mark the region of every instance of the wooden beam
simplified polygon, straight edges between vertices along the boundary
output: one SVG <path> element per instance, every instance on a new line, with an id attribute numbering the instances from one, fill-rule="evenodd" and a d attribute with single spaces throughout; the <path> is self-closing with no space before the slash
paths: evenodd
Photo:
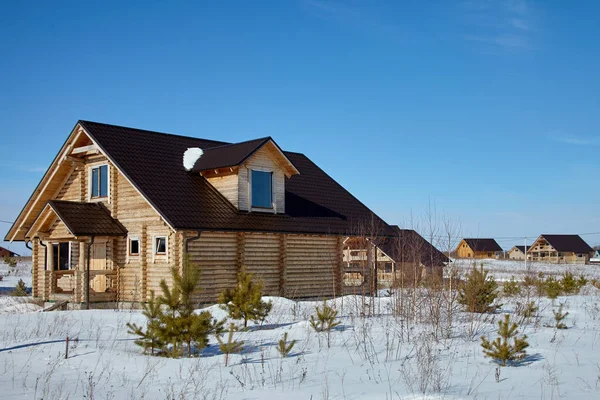
<path id="1" fill-rule="evenodd" d="M 95 144 L 90 145 L 78 147 L 73 149 L 70 154 L 79 154 L 93 152 L 93 154 L 97 154 L 99 152 L 98 149 Z"/>

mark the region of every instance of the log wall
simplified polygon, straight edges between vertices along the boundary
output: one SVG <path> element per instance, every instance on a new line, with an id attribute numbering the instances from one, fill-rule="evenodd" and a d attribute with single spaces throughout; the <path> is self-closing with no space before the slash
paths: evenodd
<path id="1" fill-rule="evenodd" d="M 237 271 L 243 266 L 257 278 L 262 280 L 266 295 L 281 295 L 292 298 L 325 297 L 341 294 L 343 290 L 342 273 L 342 238 L 333 236 L 299 235 L 264 233 L 203 232 L 201 238 L 189 242 L 188 252 L 190 259 L 201 271 L 201 290 L 197 297 L 200 302 L 214 302 L 225 289 L 235 287 Z"/>

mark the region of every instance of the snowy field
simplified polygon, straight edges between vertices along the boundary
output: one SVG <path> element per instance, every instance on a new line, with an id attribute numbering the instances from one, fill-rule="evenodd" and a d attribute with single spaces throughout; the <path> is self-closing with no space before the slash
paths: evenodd
<path id="1" fill-rule="evenodd" d="M 539 315 L 519 329 L 529 337 L 528 356 L 519 366 L 502 367 L 498 383 L 495 376 L 497 365 L 482 355 L 479 336 L 496 337 L 497 321 L 504 313 L 513 313 L 516 302 L 524 302 L 523 298 L 502 298 L 500 312 L 486 318 L 456 311 L 451 326 L 445 322 L 439 323 L 438 338 L 434 337 L 434 325 L 426 321 L 427 310 L 433 303 L 427 293 L 419 293 L 419 312 L 412 318 L 402 318 L 397 312 L 401 298 L 397 292 L 391 297 L 382 296 L 369 305 L 375 316 L 365 316 L 364 301 L 370 303 L 371 299 L 351 295 L 328 302 L 339 311 L 342 323 L 331 335 L 331 348 L 327 347 L 326 333 L 315 333 L 307 321 L 319 302 L 299 302 L 273 297 L 274 308 L 263 327 L 253 326 L 249 332 L 236 333 L 236 339 L 245 341 L 243 354 L 231 356 L 228 368 L 213 336 L 199 358 L 169 359 L 142 355 L 124 326 L 128 322 L 145 323 L 141 312 L 97 310 L 87 311 L 35 312 L 41 308 L 23 300 L 0 296 L 0 386 L 2 399 L 271 399 L 520 399 L 600 399 L 600 291 L 588 284 L 579 296 L 559 297 L 554 303 L 544 298 L 532 298 L 540 307 Z M 285 331 L 298 342 L 288 358 L 281 358 L 275 347 Z M 553 329 L 553 313 L 560 302 L 570 314 L 566 317 L 567 330 Z M 65 340 L 66 336 L 77 340 L 70 343 L 69 358 L 65 360 Z M 217 307 L 208 307 L 215 317 L 225 317 L 225 313 Z M 402 301 L 410 303 L 412 295 L 407 292 Z M 508 273 L 517 275 L 516 271 L 507 266 Z"/>
<path id="2" fill-rule="evenodd" d="M 20 258 L 20 257 L 16 259 L 18 264 L 14 267 L 11 267 L 3 262 L 2 258 L 0 258 L 0 274 L 3 278 L 0 282 L 0 295 L 5 294 L 13 290 L 20 278 L 23 280 L 29 289 L 31 286 L 31 258 Z"/>
<path id="3" fill-rule="evenodd" d="M 586 265 L 574 264 L 553 264 L 527 261 L 527 268 L 524 261 L 487 259 L 478 260 L 456 259 L 452 264 L 453 269 L 463 275 L 473 268 L 475 264 L 478 268 L 483 264 L 484 268 L 499 281 L 503 281 L 510 280 L 512 276 L 519 280 L 528 272 L 536 275 L 540 272 L 547 276 L 552 275 L 558 277 L 568 270 L 576 276 L 582 275 L 589 279 L 600 279 L 600 264 L 590 264 Z"/>

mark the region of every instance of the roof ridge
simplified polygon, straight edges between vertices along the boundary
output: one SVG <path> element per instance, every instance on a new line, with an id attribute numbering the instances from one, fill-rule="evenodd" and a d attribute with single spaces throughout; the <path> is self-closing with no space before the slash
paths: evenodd
<path id="1" fill-rule="evenodd" d="M 266 137 L 259 138 L 253 139 L 251 139 L 240 142 L 228 143 L 212 147 L 206 148 L 203 150 L 212 150 L 219 149 L 232 146 L 246 144 L 254 141 L 258 141 L 265 142 L 269 140 L 273 140 L 272 137 L 268 136 Z"/>
<path id="2" fill-rule="evenodd" d="M 121 125 L 109 124 L 100 122 L 85 120 L 78 120 L 78 123 L 84 123 L 94 124 L 111 127 L 127 129 L 145 133 L 157 134 L 158 135 L 171 136 L 189 139 L 208 141 L 213 142 L 222 143 L 222 145 L 232 144 L 232 143 L 216 140 L 185 135 L 172 133 L 155 131 L 138 128 L 127 126 Z"/>

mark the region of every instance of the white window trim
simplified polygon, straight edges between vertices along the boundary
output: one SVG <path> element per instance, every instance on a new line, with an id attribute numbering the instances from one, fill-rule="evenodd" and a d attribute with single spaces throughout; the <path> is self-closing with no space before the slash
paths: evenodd
<path id="1" fill-rule="evenodd" d="M 248 190 L 249 194 L 248 199 L 249 202 L 248 207 L 251 211 L 263 212 L 268 213 L 277 213 L 277 208 L 275 202 L 275 183 L 274 185 L 275 177 L 275 171 L 272 169 L 261 167 L 252 167 L 248 169 Z M 252 171 L 263 172 L 267 172 L 271 173 L 271 208 L 253 207 L 252 202 Z"/>
<path id="2" fill-rule="evenodd" d="M 140 236 L 129 236 L 127 239 L 127 254 L 126 261 L 129 262 L 130 258 L 137 259 L 140 257 L 142 249 L 141 248 L 141 241 L 139 237 Z M 133 254 L 132 255 L 130 251 L 131 249 L 131 241 L 133 240 L 137 240 L 138 242 L 138 251 L 139 251 L 137 255 Z"/>
<path id="3" fill-rule="evenodd" d="M 102 163 L 100 164 L 96 164 L 88 166 L 88 193 L 87 198 L 88 202 L 94 202 L 107 201 L 110 205 L 111 201 L 111 168 L 110 164 L 106 163 Z M 92 170 L 101 167 L 106 165 L 107 169 L 107 197 L 101 197 L 93 198 L 92 195 Z"/>
<path id="4" fill-rule="evenodd" d="M 169 245 L 168 247 L 169 240 L 169 236 L 167 235 L 153 235 L 152 238 L 152 262 L 155 263 L 157 259 L 161 260 L 162 262 L 163 258 L 167 263 L 169 259 Z M 159 238 L 165 238 L 165 254 L 156 254 L 156 239 L 158 239 Z"/>

